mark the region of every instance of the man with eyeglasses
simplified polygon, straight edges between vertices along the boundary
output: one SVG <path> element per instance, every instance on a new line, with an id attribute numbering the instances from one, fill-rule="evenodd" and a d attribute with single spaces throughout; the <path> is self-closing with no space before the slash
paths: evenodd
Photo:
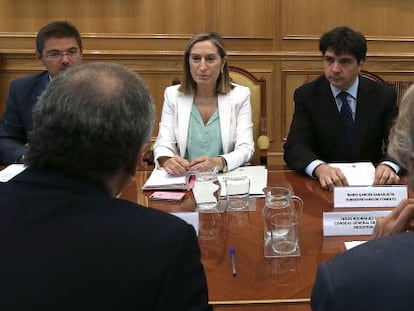
<path id="1" fill-rule="evenodd" d="M 0 121 L 0 164 L 23 163 L 28 143 L 28 134 L 32 127 L 32 111 L 37 99 L 52 79 L 61 72 L 74 65 L 80 64 L 82 60 L 82 43 L 80 34 L 76 27 L 68 22 L 64 21 L 55 21 L 46 25 L 39 30 L 36 39 L 36 58 L 42 63 L 46 70 L 40 73 L 17 79 L 11 82 L 9 93 L 4 114 Z"/>

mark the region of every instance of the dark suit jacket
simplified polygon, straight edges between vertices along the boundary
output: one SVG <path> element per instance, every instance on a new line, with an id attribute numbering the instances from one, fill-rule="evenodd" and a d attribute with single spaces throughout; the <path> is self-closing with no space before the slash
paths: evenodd
<path id="1" fill-rule="evenodd" d="M 49 75 L 47 71 L 38 74 L 25 77 L 12 81 L 9 91 L 9 96 L 6 105 L 6 109 L 0 123 L 0 163 L 6 164 L 15 163 L 25 151 L 24 145 L 28 142 L 28 133 L 32 128 L 32 111 L 38 97 L 46 87 L 49 81 Z"/>
<path id="2" fill-rule="evenodd" d="M 363 311 L 371 310 L 380 311 L 410 311 L 414 310 L 414 300 L 413 296 L 414 288 L 414 231 L 382 239 L 371 241 L 345 252 L 331 260 L 320 265 L 312 292 L 311 305 L 313 311 L 338 311 L 342 310 Z"/>
<path id="3" fill-rule="evenodd" d="M 294 93 L 295 109 L 287 141 L 284 146 L 284 158 L 289 167 L 301 172 L 314 160 L 319 159 L 326 162 L 344 162 L 367 161 L 376 164 L 383 160 L 392 160 L 386 157 L 383 147 L 387 145 L 390 127 L 398 113 L 396 93 L 393 89 L 383 84 L 378 83 L 363 77 L 359 77 L 359 83 L 353 137 L 353 154 L 349 155 L 345 141 L 345 135 L 338 110 L 328 81 L 324 76 L 298 88 Z"/>
<path id="4" fill-rule="evenodd" d="M 193 227 L 180 219 L 164 212 L 140 206 L 132 202 L 110 197 L 99 186 L 53 172 L 40 172 L 29 168 L 8 183 L 0 183 L 0 310 L 164 310 L 209 310 L 207 288 L 203 267 L 200 261 L 200 251 Z"/>

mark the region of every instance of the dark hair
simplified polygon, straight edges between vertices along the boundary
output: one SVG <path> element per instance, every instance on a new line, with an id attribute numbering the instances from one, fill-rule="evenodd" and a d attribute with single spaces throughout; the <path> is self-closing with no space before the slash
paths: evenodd
<path id="1" fill-rule="evenodd" d="M 353 55 L 359 63 L 366 58 L 367 48 L 366 40 L 363 34 L 359 32 L 353 30 L 345 26 L 341 27 L 338 27 L 322 35 L 320 39 L 319 45 L 319 49 L 322 53 L 324 55 L 327 50 L 332 48 L 336 55 L 344 54 L 345 53 Z"/>
<path id="2" fill-rule="evenodd" d="M 42 54 L 44 47 L 45 41 L 49 38 L 75 38 L 77 42 L 79 48 L 82 52 L 82 42 L 80 34 L 76 27 L 70 23 L 66 21 L 55 21 L 46 25 L 40 29 L 37 35 L 36 40 L 36 49 L 39 54 Z"/>
<path id="3" fill-rule="evenodd" d="M 183 92 L 187 94 L 194 93 L 196 87 L 196 83 L 193 79 L 191 74 L 190 69 L 189 59 L 191 50 L 194 45 L 199 42 L 205 41 L 209 41 L 213 43 L 217 48 L 219 56 L 224 60 L 226 58 L 227 54 L 222 37 L 217 32 L 204 31 L 206 32 L 201 32 L 193 36 L 188 43 L 185 49 L 184 57 L 183 62 L 183 74 L 179 91 Z M 217 93 L 227 94 L 232 88 L 231 83 L 227 61 L 226 60 L 222 71 L 217 79 L 216 90 Z"/>
<path id="4" fill-rule="evenodd" d="M 47 170 L 57 170 L 67 174 L 103 184 L 116 173 L 122 170 L 129 172 L 135 171 L 136 156 L 144 144 L 148 142 L 152 129 L 154 117 L 154 108 L 151 96 L 147 88 L 137 74 L 123 66 L 109 63 L 90 63 L 83 65 L 74 66 L 63 72 L 51 81 L 35 106 L 33 114 L 33 129 L 29 136 L 29 147 L 26 162 L 30 167 Z"/>

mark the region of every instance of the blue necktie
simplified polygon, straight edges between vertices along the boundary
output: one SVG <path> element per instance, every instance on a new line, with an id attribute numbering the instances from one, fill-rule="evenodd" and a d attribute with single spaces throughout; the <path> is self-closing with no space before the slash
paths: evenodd
<path id="1" fill-rule="evenodd" d="M 346 92 L 342 92 L 337 95 L 337 97 L 341 100 L 342 104 L 340 112 L 340 117 L 342 121 L 344 129 L 347 147 L 348 147 L 349 154 L 351 155 L 352 151 L 352 134 L 354 122 L 352 115 L 352 112 L 349 104 L 347 100 L 347 98 L 349 94 Z"/>

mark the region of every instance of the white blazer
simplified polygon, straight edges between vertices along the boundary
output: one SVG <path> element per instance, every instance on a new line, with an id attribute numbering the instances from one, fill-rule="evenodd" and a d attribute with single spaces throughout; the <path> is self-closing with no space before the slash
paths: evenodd
<path id="1" fill-rule="evenodd" d="M 228 94 L 218 94 L 218 105 L 220 122 L 223 156 L 227 162 L 228 170 L 231 170 L 244 164 L 250 160 L 254 152 L 252 113 L 250 101 L 250 89 L 233 83 L 234 87 Z M 158 158 L 163 156 L 167 156 L 171 157 L 177 155 L 184 157 L 186 152 L 188 132 L 190 116 L 193 102 L 193 95 L 187 95 L 178 91 L 179 85 L 166 87 L 164 94 L 164 100 L 158 136 L 154 146 L 154 157 L 157 168 L 159 167 Z"/>

